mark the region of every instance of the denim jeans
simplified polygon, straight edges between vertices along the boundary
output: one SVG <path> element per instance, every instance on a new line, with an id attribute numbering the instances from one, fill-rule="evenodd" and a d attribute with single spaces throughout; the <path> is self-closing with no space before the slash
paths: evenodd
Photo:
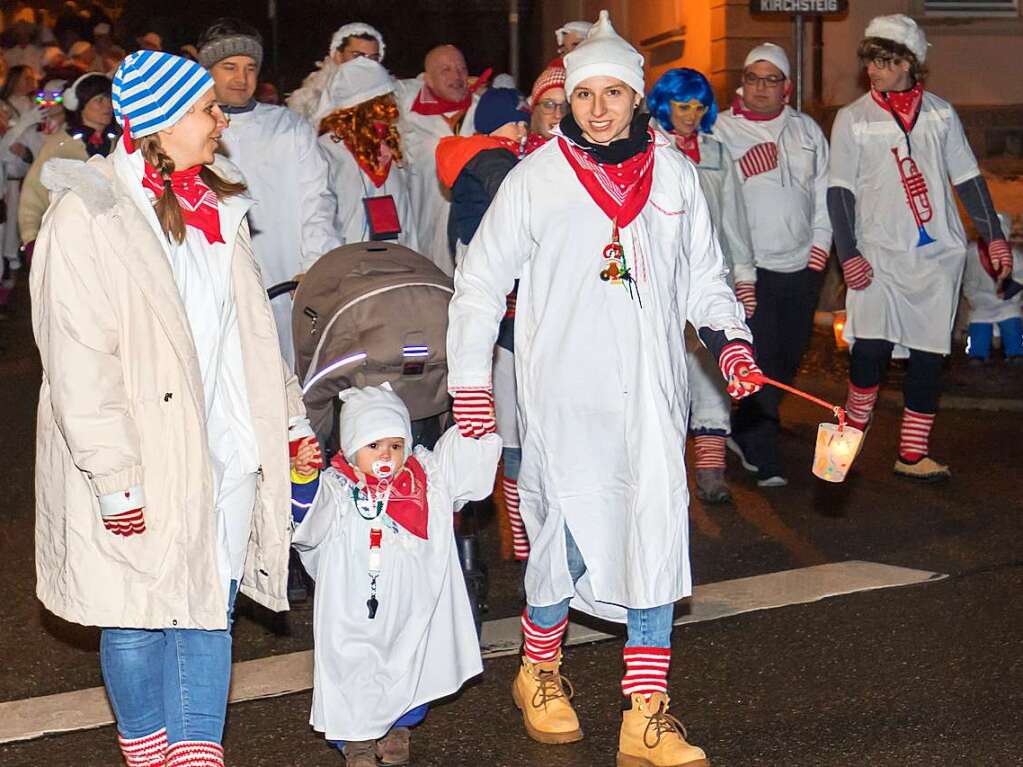
<path id="1" fill-rule="evenodd" d="M 504 463 L 504 476 L 513 481 L 517 481 L 519 476 L 521 465 L 521 457 L 522 455 L 521 448 L 513 447 L 504 447 L 502 452 Z"/>
<path id="2" fill-rule="evenodd" d="M 673 603 L 650 608 L 628 608 L 627 613 L 627 636 L 626 647 L 650 647 L 667 648 L 671 646 L 671 633 L 673 622 Z M 557 604 L 541 607 L 528 606 L 528 617 L 530 622 L 541 628 L 552 628 L 567 617 L 571 598 L 567 598 Z M 566 525 L 565 531 L 568 568 L 574 583 L 578 581 L 586 571 L 586 565 L 570 531 Z"/>
<path id="3" fill-rule="evenodd" d="M 403 715 L 392 725 L 392 729 L 398 727 L 404 727 L 411 728 L 421 723 L 425 718 L 429 709 L 429 704 L 424 704 L 410 710 Z M 337 741 L 331 740 L 330 743 L 340 750 L 344 747 L 345 741 Z"/>
<path id="4" fill-rule="evenodd" d="M 222 742 L 231 670 L 231 624 L 238 582 L 232 580 L 228 606 L 228 626 L 226 630 L 170 629 L 153 630 L 106 628 L 101 631 L 100 654 L 102 675 L 120 735 L 127 739 L 141 738 L 165 727 L 169 744 L 185 741 Z"/>
<path id="5" fill-rule="evenodd" d="M 997 323 L 999 327 L 1003 350 L 1006 357 L 1014 357 L 1023 355 L 1023 318 L 1015 317 Z M 969 343 L 967 349 L 968 355 L 973 358 L 987 359 L 991 350 L 993 335 L 994 323 L 970 323 L 969 328 Z"/>

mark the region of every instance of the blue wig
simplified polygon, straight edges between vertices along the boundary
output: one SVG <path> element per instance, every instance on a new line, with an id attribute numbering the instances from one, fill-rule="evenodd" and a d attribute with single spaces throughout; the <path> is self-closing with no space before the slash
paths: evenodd
<path id="1" fill-rule="evenodd" d="M 671 101 L 686 103 L 695 99 L 708 108 L 700 124 L 700 130 L 709 134 L 717 118 L 718 109 L 711 86 L 703 74 L 691 68 L 675 68 L 664 73 L 654 85 L 647 97 L 648 108 L 664 129 L 669 131 L 673 129 L 671 118 Z"/>

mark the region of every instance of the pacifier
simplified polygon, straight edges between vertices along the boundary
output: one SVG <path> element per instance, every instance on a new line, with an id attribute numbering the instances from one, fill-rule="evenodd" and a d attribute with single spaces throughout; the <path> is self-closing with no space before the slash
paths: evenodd
<path id="1" fill-rule="evenodd" d="M 373 462 L 371 469 L 373 474 L 376 478 L 382 480 L 389 479 L 393 476 L 395 465 L 393 460 L 378 460 Z"/>

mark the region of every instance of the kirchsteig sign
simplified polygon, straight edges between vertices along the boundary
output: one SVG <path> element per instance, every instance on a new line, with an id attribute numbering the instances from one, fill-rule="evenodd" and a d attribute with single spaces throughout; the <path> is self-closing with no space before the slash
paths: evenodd
<path id="1" fill-rule="evenodd" d="M 848 0 L 750 0 L 750 8 L 752 13 L 766 13 L 801 14 L 817 15 L 836 14 L 844 12 L 848 6 Z"/>

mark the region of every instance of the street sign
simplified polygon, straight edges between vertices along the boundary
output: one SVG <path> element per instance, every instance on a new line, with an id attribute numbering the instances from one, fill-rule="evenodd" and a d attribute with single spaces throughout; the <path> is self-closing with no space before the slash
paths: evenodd
<path id="1" fill-rule="evenodd" d="M 784 14 L 827 15 L 843 13 L 848 9 L 848 0 L 750 0 L 750 12 L 757 14 Z"/>

